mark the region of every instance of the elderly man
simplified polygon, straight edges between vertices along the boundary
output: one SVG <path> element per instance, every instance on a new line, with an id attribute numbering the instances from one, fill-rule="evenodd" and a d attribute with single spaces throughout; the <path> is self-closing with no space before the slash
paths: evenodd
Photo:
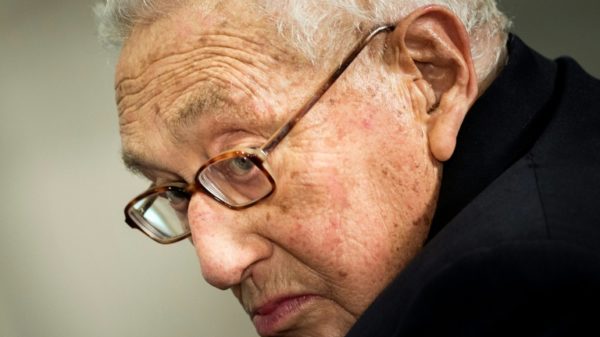
<path id="1" fill-rule="evenodd" d="M 488 336 L 492 335 L 569 336 L 594 322 L 586 304 L 597 303 L 600 285 L 600 175 L 600 85 L 569 59 L 547 60 L 507 33 L 509 23 L 492 0 L 419 0 L 177 1 L 109 1 L 98 9 L 102 36 L 123 45 L 116 73 L 116 92 L 125 165 L 151 180 L 150 188 L 125 206 L 127 223 L 161 244 L 191 238 L 205 279 L 216 288 L 232 290 L 261 336 Z"/>

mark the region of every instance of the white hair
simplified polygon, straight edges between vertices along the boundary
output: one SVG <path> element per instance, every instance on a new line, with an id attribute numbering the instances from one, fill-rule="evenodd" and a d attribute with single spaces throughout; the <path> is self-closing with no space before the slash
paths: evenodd
<path id="1" fill-rule="evenodd" d="M 274 23 L 279 33 L 302 55 L 310 62 L 315 63 L 324 57 L 348 48 L 345 41 L 379 25 L 397 22 L 418 7 L 435 4 L 447 7 L 462 21 L 470 37 L 472 55 L 479 80 L 486 78 L 497 66 L 500 59 L 504 52 L 510 21 L 497 7 L 495 0 L 255 0 L 252 4 Z M 222 0 L 106 0 L 106 3 L 97 5 L 95 10 L 98 20 L 98 29 L 101 40 L 110 45 L 119 46 L 127 37 L 133 25 L 139 22 L 149 22 L 169 12 L 170 8 L 185 3 L 209 3 L 214 4 Z"/>

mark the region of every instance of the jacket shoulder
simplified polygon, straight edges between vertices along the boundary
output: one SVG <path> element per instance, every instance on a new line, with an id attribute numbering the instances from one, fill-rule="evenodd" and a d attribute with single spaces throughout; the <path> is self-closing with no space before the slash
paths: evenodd
<path id="1" fill-rule="evenodd" d="M 557 60 L 560 79 L 558 89 L 561 93 L 555 101 L 555 113 L 529 155 L 537 186 L 540 200 L 547 224 L 549 237 L 571 241 L 591 248 L 600 249 L 600 82 L 583 71 L 575 61 L 566 58 Z"/>

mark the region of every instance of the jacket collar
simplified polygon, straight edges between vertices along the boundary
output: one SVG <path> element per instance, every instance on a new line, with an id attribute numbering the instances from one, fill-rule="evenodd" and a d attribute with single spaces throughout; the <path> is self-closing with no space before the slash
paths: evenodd
<path id="1" fill-rule="evenodd" d="M 526 46 L 518 37 L 511 35 L 508 42 L 508 63 L 486 92 L 478 99 L 466 116 L 458 136 L 456 150 L 452 158 L 444 164 L 442 180 L 438 204 L 431 227 L 428 240 L 432 238 L 455 216 L 496 178 L 513 163 L 527 152 L 533 145 L 543 130 L 543 119 L 539 117 L 545 115 L 545 111 L 553 108 L 551 101 L 555 88 L 557 73 L 556 65 Z"/>

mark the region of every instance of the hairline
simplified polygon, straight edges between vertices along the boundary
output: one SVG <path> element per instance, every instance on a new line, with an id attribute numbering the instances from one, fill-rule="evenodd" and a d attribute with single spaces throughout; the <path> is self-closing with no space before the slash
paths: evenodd
<path id="1" fill-rule="evenodd" d="M 383 24 L 400 21 L 416 8 L 428 5 L 440 5 L 446 7 L 458 16 L 469 34 L 472 54 L 479 83 L 493 76 L 496 69 L 502 65 L 503 57 L 506 53 L 506 43 L 511 22 L 498 8 L 495 0 L 406 0 L 402 1 L 380 0 L 367 1 L 361 0 L 348 1 L 330 0 L 318 7 L 335 6 L 335 13 L 330 9 L 310 11 L 314 0 L 289 3 L 281 0 L 257 0 L 250 3 L 260 9 L 259 13 L 273 22 L 273 28 L 288 41 L 293 50 L 317 67 L 325 63 L 343 50 L 343 46 L 335 44 L 335 40 L 359 39 L 366 31 Z M 190 4 L 212 10 L 221 1 L 215 0 L 196 1 L 192 0 L 175 0 L 174 4 L 163 6 L 165 0 L 107 0 L 107 4 L 96 6 L 96 14 L 99 20 L 99 31 L 101 39 L 110 45 L 117 46 L 125 39 L 129 29 L 137 22 L 150 22 L 168 13 L 173 7 Z M 332 29 L 336 31 L 334 41 L 330 35 Z M 328 23 L 326 31 L 322 29 L 324 23 Z M 328 48 L 319 48 L 325 44 Z M 334 19 L 326 18 L 334 15 Z"/>

